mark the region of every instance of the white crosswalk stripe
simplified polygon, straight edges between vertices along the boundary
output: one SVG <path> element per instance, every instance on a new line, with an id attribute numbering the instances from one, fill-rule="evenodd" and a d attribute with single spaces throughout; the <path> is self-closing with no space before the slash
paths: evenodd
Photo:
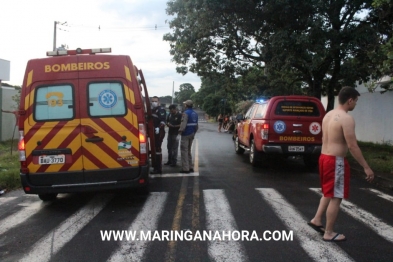
<path id="1" fill-rule="evenodd" d="M 20 261 L 27 261 L 31 262 L 35 261 L 39 262 L 44 261 L 49 261 L 52 256 L 53 256 L 85 226 L 98 214 L 113 197 L 113 195 L 100 195 L 93 198 L 87 205 L 83 207 L 63 222 L 57 227 L 42 238 L 32 247 L 30 252 L 23 257 Z"/>
<path id="2" fill-rule="evenodd" d="M 300 244 L 310 257 L 316 261 L 354 261 L 351 257 L 336 245 L 326 245 L 321 236 L 316 234 L 314 230 L 309 227 L 306 223 L 307 220 L 279 193 L 275 190 L 270 188 L 258 188 L 256 189 L 272 208 L 276 214 L 285 225 L 289 229 L 294 231 L 295 237 L 299 240 Z"/>
<path id="3" fill-rule="evenodd" d="M 288 231 L 293 231 L 294 240 L 313 261 L 354 261 L 352 257 L 344 251 L 345 246 L 333 244 L 328 244 L 322 240 L 322 236 L 307 225 L 307 219 L 282 195 L 277 190 L 270 188 L 254 188 L 261 196 L 260 201 L 265 201 Z M 85 205 L 40 239 L 24 253 L 20 261 L 46 261 L 53 260 L 56 254 L 102 211 L 112 198 L 113 194 L 99 194 L 93 198 Z M 203 191 L 202 207 L 204 206 L 206 218 L 206 231 L 219 232 L 232 232 L 239 231 L 235 218 L 228 199 L 224 190 L 220 189 L 207 189 Z M 169 192 L 151 192 L 134 220 L 129 222 L 129 227 L 124 229 L 130 232 L 151 232 L 158 231 L 158 224 L 165 210 Z M 14 229 L 52 203 L 25 197 L 20 202 L 16 197 L 0 198 L 0 204 L 4 204 L 14 200 L 21 209 L 13 214 L 0 220 L 0 235 L 5 234 L 9 229 Z M 243 242 L 224 239 L 219 241 L 213 240 L 207 242 L 208 255 L 211 261 L 250 261 Z M 371 229 L 389 242 L 393 242 L 393 227 L 367 211 L 344 199 L 340 209 Z M 147 250 L 154 240 L 143 240 L 129 241 L 123 238 L 118 248 L 107 252 L 112 252 L 108 260 L 113 262 L 122 261 L 139 261 L 147 259 Z M 364 188 L 365 193 L 372 194 L 393 203 L 393 197 L 377 190 Z M 321 195 L 320 189 L 310 188 L 312 192 Z"/>
<path id="4" fill-rule="evenodd" d="M 199 176 L 199 172 L 192 172 L 187 174 L 185 173 L 174 173 L 164 174 L 160 175 L 162 174 L 154 175 L 149 175 L 149 177 L 154 178 L 160 178 L 177 177 L 192 177 Z"/>
<path id="5" fill-rule="evenodd" d="M 11 229 L 24 222 L 32 216 L 37 213 L 44 207 L 50 203 L 44 203 L 40 200 L 37 200 L 25 206 L 19 211 L 15 213 L 8 217 L 7 217 L 0 221 L 0 235 Z"/>
<path id="6" fill-rule="evenodd" d="M 227 199 L 223 190 L 203 190 L 204 203 L 206 210 L 207 230 L 223 232 L 221 231 L 232 232 L 238 230 L 237 226 Z M 248 261 L 244 248 L 239 241 L 225 241 L 209 241 L 208 250 L 209 255 L 213 261 Z"/>
<path id="7" fill-rule="evenodd" d="M 380 197 L 391 202 L 393 202 L 393 196 L 388 195 L 380 191 L 374 189 L 368 188 L 362 188 L 362 190 L 363 190 L 371 192 L 379 197 Z"/>
<path id="8" fill-rule="evenodd" d="M 138 215 L 131 225 L 128 229 L 128 231 L 133 232 L 137 232 L 144 231 L 145 233 L 153 231 L 157 229 L 158 221 L 162 214 L 167 198 L 168 193 L 164 192 L 155 192 L 150 194 L 142 210 Z M 123 241 L 119 249 L 115 251 L 110 258 L 109 261 L 115 262 L 116 261 L 141 261 L 144 255 L 146 249 L 149 243 L 150 242 L 140 240 L 138 241 Z"/>
<path id="9" fill-rule="evenodd" d="M 0 200 L 0 205 L 3 204 L 4 204 L 17 198 L 18 197 L 1 197 Z"/>
<path id="10" fill-rule="evenodd" d="M 343 211 L 364 224 L 386 240 L 393 242 L 393 227 L 382 221 L 370 213 L 361 208 L 346 200 L 343 200 L 341 204 L 341 208 Z M 310 190 L 320 195 L 322 195 L 320 188 L 310 188 Z"/>

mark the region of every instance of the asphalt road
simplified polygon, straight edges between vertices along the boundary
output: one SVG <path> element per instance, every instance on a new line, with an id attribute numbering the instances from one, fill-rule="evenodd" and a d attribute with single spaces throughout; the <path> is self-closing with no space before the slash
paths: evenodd
<path id="1" fill-rule="evenodd" d="M 195 172 L 185 176 L 179 173 L 180 167 L 164 167 L 164 175 L 151 178 L 151 193 L 147 196 L 142 196 L 131 190 L 85 194 L 61 194 L 56 201 L 44 203 L 35 196 L 26 195 L 21 191 L 10 192 L 0 198 L 0 261 L 220 261 L 393 261 L 393 193 L 375 187 L 356 177 L 352 177 L 349 201 L 344 200 L 335 231 L 346 234 L 348 241 L 340 243 L 330 243 L 322 241 L 322 236 L 308 226 L 307 221 L 312 218 L 319 202 L 319 179 L 317 171 L 308 171 L 300 159 L 280 159 L 269 162 L 267 166 L 254 168 L 248 163 L 248 154 L 236 156 L 230 134 L 218 133 L 216 124 L 201 122 L 193 147 L 195 163 Z M 112 232 L 134 234 L 139 238 L 142 230 L 150 240 L 125 240 L 114 240 Z M 171 236 L 175 238 L 177 231 L 177 241 L 169 241 Z M 228 241 L 229 236 L 239 241 Z M 107 239 L 101 239 L 106 232 Z M 163 147 L 166 154 L 166 142 Z"/>

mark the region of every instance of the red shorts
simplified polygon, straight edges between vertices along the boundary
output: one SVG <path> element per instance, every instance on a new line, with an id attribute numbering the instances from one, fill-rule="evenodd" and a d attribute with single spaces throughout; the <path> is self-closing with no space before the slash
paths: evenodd
<path id="1" fill-rule="evenodd" d="M 344 199 L 348 198 L 349 194 L 350 173 L 350 169 L 349 164 L 346 158 L 340 157 L 321 154 L 319 161 L 319 168 L 321 184 L 322 192 L 325 197 L 346 198 Z"/>

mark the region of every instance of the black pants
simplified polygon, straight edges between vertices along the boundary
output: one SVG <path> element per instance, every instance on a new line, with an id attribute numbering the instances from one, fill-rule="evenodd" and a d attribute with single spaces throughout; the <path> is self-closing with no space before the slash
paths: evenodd
<path id="1" fill-rule="evenodd" d="M 155 150 L 156 148 L 155 164 L 153 167 L 155 171 L 162 172 L 162 143 L 165 136 L 165 130 L 162 128 L 159 133 L 160 134 L 155 134 Z"/>
<path id="2" fill-rule="evenodd" d="M 172 164 L 172 165 L 176 165 L 177 161 L 178 151 L 179 146 L 179 142 L 180 136 L 177 134 L 173 135 L 169 135 L 168 133 L 167 143 L 168 155 L 168 162 Z"/>

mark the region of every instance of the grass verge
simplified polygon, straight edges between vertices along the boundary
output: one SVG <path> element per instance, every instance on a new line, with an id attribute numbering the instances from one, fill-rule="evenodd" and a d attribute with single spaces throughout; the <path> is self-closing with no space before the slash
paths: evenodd
<path id="1" fill-rule="evenodd" d="M 9 141 L 4 141 L 0 142 L 0 188 L 10 190 L 18 188 L 21 186 L 19 173 L 20 167 L 19 159 L 18 155 L 17 146 L 18 141 L 14 140 L 12 144 L 12 155 L 11 152 L 11 140 L 7 140 Z"/>
<path id="2" fill-rule="evenodd" d="M 393 175 L 393 146 L 387 143 L 383 144 L 377 144 L 369 142 L 357 142 L 362 151 L 364 157 L 371 168 L 375 172 L 391 174 Z M 357 165 L 357 163 L 350 153 L 348 155 L 348 159 L 351 164 Z"/>

